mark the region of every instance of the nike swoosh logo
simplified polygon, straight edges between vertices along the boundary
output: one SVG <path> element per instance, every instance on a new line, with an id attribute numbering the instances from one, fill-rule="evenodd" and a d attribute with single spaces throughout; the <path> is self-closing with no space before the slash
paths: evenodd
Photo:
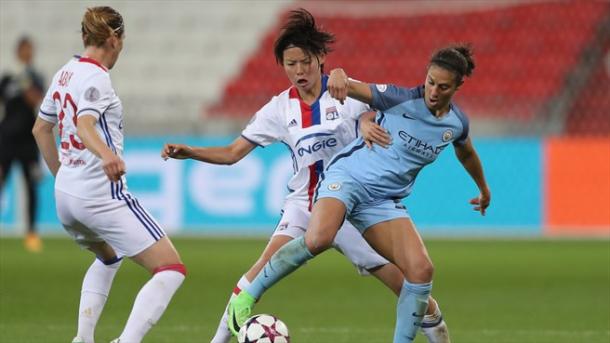
<path id="1" fill-rule="evenodd" d="M 414 120 L 416 120 L 416 118 L 411 116 L 406 113 L 403 113 L 402 116 L 407 119 Z"/>
<path id="2" fill-rule="evenodd" d="M 237 322 L 235 314 L 235 311 L 233 311 L 232 322 L 233 320 L 233 327 L 237 332 L 239 331 L 241 327 Z"/>

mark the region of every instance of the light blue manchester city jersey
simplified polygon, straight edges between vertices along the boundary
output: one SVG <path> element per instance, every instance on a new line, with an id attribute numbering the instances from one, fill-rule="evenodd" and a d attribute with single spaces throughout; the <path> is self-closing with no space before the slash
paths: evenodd
<path id="1" fill-rule="evenodd" d="M 350 175 L 367 190 L 374 199 L 402 199 L 408 195 L 420 170 L 434 161 L 449 144 L 459 145 L 465 143 L 469 128 L 468 119 L 458 107 L 451 103 L 450 111 L 441 117 L 434 116 L 426 106 L 424 99 L 424 86 L 412 88 L 403 88 L 390 85 L 370 85 L 373 96 L 371 107 L 378 110 L 376 121 L 388 131 L 392 138 L 392 143 L 387 149 L 376 145 L 371 149 L 367 148 L 362 138 L 357 139 L 337 154 L 328 166 L 328 170 L 341 171 Z"/>

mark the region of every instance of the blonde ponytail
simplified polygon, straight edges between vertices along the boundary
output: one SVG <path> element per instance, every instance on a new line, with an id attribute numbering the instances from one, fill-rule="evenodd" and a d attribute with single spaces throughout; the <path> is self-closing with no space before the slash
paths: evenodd
<path id="1" fill-rule="evenodd" d="M 88 8 L 85 13 L 81 25 L 81 30 L 83 42 L 85 47 L 90 46 L 102 46 L 108 38 L 115 34 L 120 37 L 124 34 L 124 29 L 123 18 L 117 11 L 110 7 L 106 6 Z"/>

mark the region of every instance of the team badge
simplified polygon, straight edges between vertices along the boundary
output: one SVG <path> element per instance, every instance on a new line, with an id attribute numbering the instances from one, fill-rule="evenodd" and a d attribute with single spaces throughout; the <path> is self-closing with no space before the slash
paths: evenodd
<path id="1" fill-rule="evenodd" d="M 339 118 L 339 113 L 334 105 L 331 107 L 326 109 L 326 120 L 334 120 Z"/>
<path id="2" fill-rule="evenodd" d="M 446 142 L 452 139 L 453 135 L 453 134 L 452 130 L 448 129 L 443 133 L 442 138 L 443 142 Z"/>
<path id="3" fill-rule="evenodd" d="M 100 96 L 100 92 L 97 88 L 93 87 L 90 87 L 85 91 L 84 96 L 87 101 L 92 102 L 99 100 Z"/>
<path id="4" fill-rule="evenodd" d="M 328 190 L 332 191 L 336 191 L 340 190 L 341 186 L 341 184 L 339 183 L 332 183 L 328 185 Z"/>
<path id="5" fill-rule="evenodd" d="M 387 90 L 387 85 L 385 84 L 377 84 L 376 87 L 378 91 L 383 93 L 384 92 Z"/>

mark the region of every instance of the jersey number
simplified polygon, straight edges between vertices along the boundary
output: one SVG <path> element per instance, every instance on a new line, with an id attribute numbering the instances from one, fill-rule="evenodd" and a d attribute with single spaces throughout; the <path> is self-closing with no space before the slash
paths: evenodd
<path id="1" fill-rule="evenodd" d="M 63 121 L 66 115 L 64 110 L 65 110 L 68 104 L 70 104 L 73 112 L 72 119 L 75 127 L 77 127 L 77 118 L 76 114 L 77 110 L 77 107 L 72 98 L 71 94 L 66 93 L 62 106 L 61 94 L 57 91 L 53 95 L 53 100 L 59 102 L 60 112 L 58 116 L 59 122 L 59 136 L 61 140 L 63 136 L 63 130 L 64 126 Z M 62 141 L 60 143 L 61 149 L 69 149 L 71 144 L 75 149 L 84 150 L 85 148 L 84 144 L 78 140 L 74 134 L 69 134 L 69 142 Z"/>

